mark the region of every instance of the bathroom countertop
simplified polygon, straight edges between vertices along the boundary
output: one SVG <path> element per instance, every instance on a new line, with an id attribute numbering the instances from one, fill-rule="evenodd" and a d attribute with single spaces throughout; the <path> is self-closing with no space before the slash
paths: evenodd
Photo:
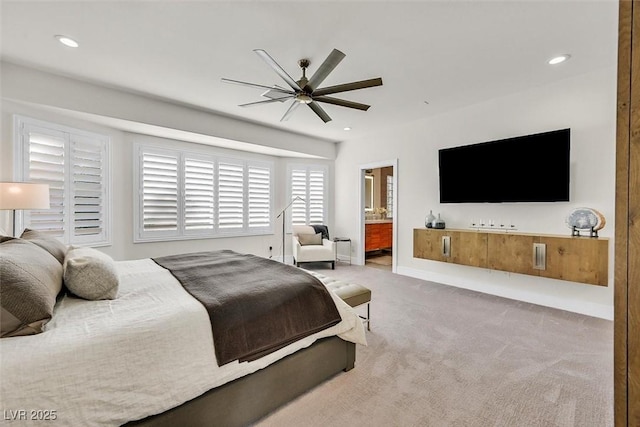
<path id="1" fill-rule="evenodd" d="M 365 220 L 365 224 L 372 224 L 387 223 L 391 223 L 394 221 L 391 219 L 376 219 L 372 220 Z"/>

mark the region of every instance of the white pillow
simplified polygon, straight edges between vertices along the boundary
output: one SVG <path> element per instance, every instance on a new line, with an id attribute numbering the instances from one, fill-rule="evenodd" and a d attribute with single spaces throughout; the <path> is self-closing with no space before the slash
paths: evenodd
<path id="1" fill-rule="evenodd" d="M 64 283 L 69 290 L 78 297 L 89 300 L 94 300 L 115 299 L 117 295 L 119 284 L 119 277 L 113 260 L 110 256 L 90 247 L 72 247 L 68 252 L 65 258 L 63 269 L 63 275 Z"/>
<path id="2" fill-rule="evenodd" d="M 314 245 L 321 245 L 323 244 L 322 240 L 322 236 L 321 232 L 316 234 L 298 234 L 298 240 L 301 246 Z"/>

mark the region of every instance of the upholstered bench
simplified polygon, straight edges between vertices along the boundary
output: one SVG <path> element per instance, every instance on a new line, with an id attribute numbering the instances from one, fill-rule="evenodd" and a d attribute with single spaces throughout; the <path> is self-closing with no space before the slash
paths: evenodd
<path id="1" fill-rule="evenodd" d="M 367 303 L 367 317 L 360 316 L 367 325 L 367 330 L 370 330 L 370 312 L 371 290 L 361 285 L 352 283 L 346 283 L 323 275 L 312 271 L 307 271 L 311 274 L 316 277 L 326 285 L 328 289 L 334 292 L 351 307 L 355 307 Z"/>

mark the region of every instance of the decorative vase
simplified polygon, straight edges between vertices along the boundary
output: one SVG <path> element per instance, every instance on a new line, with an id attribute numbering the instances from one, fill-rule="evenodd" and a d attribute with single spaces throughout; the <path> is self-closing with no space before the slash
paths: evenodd
<path id="1" fill-rule="evenodd" d="M 428 228 L 432 228 L 433 226 L 433 221 L 437 219 L 435 217 L 433 214 L 431 209 L 429 213 L 426 217 L 425 220 L 425 227 Z"/>
<path id="2" fill-rule="evenodd" d="M 432 223 L 432 228 L 437 229 L 444 229 L 445 227 L 445 223 L 441 218 L 439 212 L 438 217 L 438 218 L 433 220 Z"/>

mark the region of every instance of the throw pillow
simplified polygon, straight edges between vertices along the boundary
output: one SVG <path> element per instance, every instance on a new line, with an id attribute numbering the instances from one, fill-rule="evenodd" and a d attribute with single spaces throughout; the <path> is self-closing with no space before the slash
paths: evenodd
<path id="1" fill-rule="evenodd" d="M 21 236 L 22 239 L 28 240 L 47 251 L 57 259 L 62 265 L 68 248 L 56 238 L 35 230 L 25 229 Z"/>
<path id="2" fill-rule="evenodd" d="M 64 262 L 63 271 L 64 283 L 71 293 L 81 298 L 89 300 L 94 300 L 115 299 L 119 288 L 119 277 L 113 260 L 110 256 L 90 247 L 72 247 L 67 254 Z"/>
<path id="3" fill-rule="evenodd" d="M 37 334 L 43 331 L 43 327 L 52 317 L 56 298 L 62 287 L 62 267 L 52 255 L 37 245 L 28 241 L 20 239 L 9 239 L 0 243 L 0 275 L 2 282 L 0 289 L 0 337 L 6 337 Z"/>
<path id="4" fill-rule="evenodd" d="M 299 240 L 301 246 L 312 245 L 322 245 L 322 236 L 321 232 L 316 234 L 299 234 L 298 237 L 298 242 Z"/>

